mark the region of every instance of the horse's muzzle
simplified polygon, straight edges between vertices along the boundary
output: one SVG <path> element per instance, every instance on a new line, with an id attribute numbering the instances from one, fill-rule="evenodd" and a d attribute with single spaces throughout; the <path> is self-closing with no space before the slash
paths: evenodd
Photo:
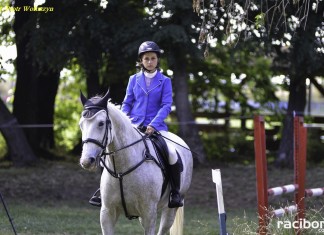
<path id="1" fill-rule="evenodd" d="M 94 170 L 96 167 L 96 158 L 94 157 L 81 157 L 80 160 L 80 164 L 84 169 L 89 170 Z"/>

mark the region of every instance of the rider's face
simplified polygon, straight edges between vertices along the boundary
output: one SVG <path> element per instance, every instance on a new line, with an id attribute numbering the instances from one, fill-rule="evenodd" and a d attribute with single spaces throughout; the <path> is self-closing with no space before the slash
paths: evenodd
<path id="1" fill-rule="evenodd" d="M 156 53 L 154 52 L 148 52 L 144 54 L 143 53 L 142 60 L 143 66 L 148 70 L 154 72 L 157 66 L 158 62 L 158 58 Z"/>

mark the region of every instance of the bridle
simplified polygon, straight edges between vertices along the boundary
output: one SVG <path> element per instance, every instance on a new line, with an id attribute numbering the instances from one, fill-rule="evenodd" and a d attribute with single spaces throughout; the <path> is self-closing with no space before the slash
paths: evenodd
<path id="1" fill-rule="evenodd" d="M 112 138 L 112 128 L 111 121 L 108 114 L 108 110 L 106 109 L 100 109 L 103 110 L 106 112 L 106 123 L 105 132 L 103 137 L 101 141 L 91 138 L 88 138 L 84 140 L 82 140 L 82 146 L 86 143 L 92 143 L 100 147 L 102 151 L 101 152 L 97 157 L 102 157 L 108 155 L 112 155 L 115 153 L 132 146 L 142 141 L 146 141 L 144 139 L 148 138 L 147 137 L 143 138 L 141 134 L 141 138 L 133 142 L 114 151 L 108 152 L 107 153 L 106 149 L 108 142 L 108 133 L 110 133 L 110 138 Z M 93 108 L 98 109 L 98 107 L 96 106 L 87 106 L 84 110 L 95 109 Z"/>
<path id="2" fill-rule="evenodd" d="M 111 131 L 112 127 L 111 126 L 111 122 L 108 115 L 108 111 L 107 109 L 103 109 L 106 113 L 106 123 L 105 132 L 101 142 L 97 140 L 92 138 L 88 138 L 84 140 L 82 140 L 82 146 L 86 143 L 93 143 L 98 146 L 104 151 L 101 152 L 105 151 L 108 141 L 108 133 L 109 131 L 111 136 Z M 89 106 L 86 108 L 84 109 L 88 110 L 95 107 Z"/>

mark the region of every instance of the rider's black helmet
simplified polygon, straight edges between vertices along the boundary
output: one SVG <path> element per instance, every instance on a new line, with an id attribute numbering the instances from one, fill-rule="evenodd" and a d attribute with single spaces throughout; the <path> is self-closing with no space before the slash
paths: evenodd
<path id="1" fill-rule="evenodd" d="M 138 52 L 138 57 L 140 58 L 142 55 L 143 54 L 147 52 L 155 52 L 159 58 L 161 51 L 159 47 L 155 42 L 151 41 L 145 41 L 147 42 L 143 42 L 140 46 Z"/>

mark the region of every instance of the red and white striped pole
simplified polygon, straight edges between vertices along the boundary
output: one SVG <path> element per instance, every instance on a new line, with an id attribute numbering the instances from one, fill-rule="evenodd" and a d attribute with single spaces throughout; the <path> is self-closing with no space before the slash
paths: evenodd
<path id="1" fill-rule="evenodd" d="M 307 130 L 304 126 L 303 117 L 298 116 L 294 116 L 294 154 L 295 166 L 294 164 L 295 170 L 295 184 L 298 184 L 298 190 L 295 195 L 295 202 L 298 207 L 297 216 L 296 220 L 305 219 L 305 188 L 306 166 L 306 161 L 307 139 Z M 300 234 L 300 230 L 296 233 Z"/>
<path id="2" fill-rule="evenodd" d="M 264 119 L 262 116 L 256 115 L 254 118 L 254 138 L 255 158 L 256 170 L 257 190 L 258 212 L 259 222 L 259 226 L 258 233 L 261 235 L 267 235 L 267 227 L 269 218 L 268 213 L 268 195 L 267 170 L 266 149 L 265 134 Z"/>

